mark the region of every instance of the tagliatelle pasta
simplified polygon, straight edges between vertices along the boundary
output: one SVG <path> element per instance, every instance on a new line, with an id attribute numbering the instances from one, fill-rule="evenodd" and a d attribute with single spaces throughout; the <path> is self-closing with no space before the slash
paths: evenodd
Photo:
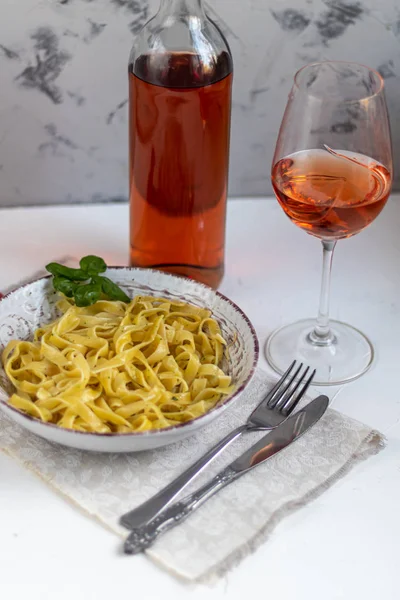
<path id="1" fill-rule="evenodd" d="M 138 295 L 130 304 L 116 301 L 100 301 L 89 307 L 79 308 L 65 298 L 58 303 L 63 316 L 37 330 L 32 341 L 11 340 L 3 352 L 2 358 L 5 370 L 16 391 L 8 400 L 12 406 L 38 419 L 66 428 L 82 431 L 104 433 L 121 433 L 165 428 L 203 415 L 232 392 L 231 379 L 221 368 L 226 347 L 219 325 L 211 316 L 211 311 L 173 300 Z"/>

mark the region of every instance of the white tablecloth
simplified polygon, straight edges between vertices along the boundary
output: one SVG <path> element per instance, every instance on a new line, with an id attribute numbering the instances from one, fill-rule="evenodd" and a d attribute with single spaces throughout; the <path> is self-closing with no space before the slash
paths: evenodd
<path id="1" fill-rule="evenodd" d="M 347 477 L 317 500 L 282 523 L 268 542 L 212 589 L 202 587 L 188 589 L 157 570 L 141 557 L 123 557 L 116 554 L 114 537 L 72 509 L 32 475 L 4 456 L 0 456 L 0 597 L 12 600 L 25 593 L 29 600 L 105 600 L 111 597 L 179 599 L 188 597 L 241 599 L 250 594 L 278 594 L 280 600 L 374 599 L 399 600 L 400 584 L 397 574 L 400 551 L 400 394 L 397 380 L 400 349 L 400 199 L 393 198 L 375 223 L 359 236 L 339 243 L 334 261 L 331 317 L 348 321 L 368 334 L 375 345 L 377 357 L 375 365 L 363 378 L 339 389 L 329 389 L 335 408 L 382 431 L 388 437 L 388 446 L 384 451 L 359 466 Z M 317 308 L 321 260 L 319 243 L 290 224 L 275 201 L 268 199 L 231 200 L 229 207 L 226 276 L 221 289 L 244 309 L 252 320 L 263 344 L 269 332 L 279 325 L 310 315 L 310 307 Z M 0 289 L 36 271 L 51 259 L 67 255 L 100 254 L 110 264 L 126 264 L 128 255 L 128 210 L 126 205 L 86 206 L 0 210 L 1 259 Z"/>

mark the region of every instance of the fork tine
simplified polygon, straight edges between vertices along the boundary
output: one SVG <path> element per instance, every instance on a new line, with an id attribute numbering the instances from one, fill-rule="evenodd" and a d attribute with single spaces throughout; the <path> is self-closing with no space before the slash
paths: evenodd
<path id="1" fill-rule="evenodd" d="M 272 401 L 273 401 L 276 394 L 279 390 L 292 370 L 296 363 L 296 360 L 294 360 L 286 371 L 275 385 L 268 393 L 264 399 L 263 402 L 264 406 L 266 404 L 269 406 Z"/>
<path id="2" fill-rule="evenodd" d="M 290 415 L 299 402 L 306 392 L 310 385 L 316 373 L 315 368 L 304 384 L 302 388 L 296 396 L 293 395 L 299 387 L 300 381 L 294 389 L 292 393 L 289 397 L 283 408 L 285 414 Z M 303 376 L 304 377 L 308 373 L 309 366 Z"/>
<path id="3" fill-rule="evenodd" d="M 299 374 L 303 366 L 302 362 L 294 375 L 289 382 L 275 406 L 275 410 L 283 411 L 283 409 L 288 399 L 292 397 L 295 391 L 303 381 L 305 376 L 309 369 L 307 366 L 303 374 Z M 298 375 L 298 381 L 295 380 Z"/>
<path id="4" fill-rule="evenodd" d="M 276 408 L 284 412 L 289 402 L 294 396 L 295 393 L 299 387 L 303 382 L 310 368 L 311 367 L 307 366 L 304 371 L 299 377 L 297 381 L 293 381 L 292 386 L 288 388 L 287 392 L 281 399 L 277 404 Z"/>
<path id="5" fill-rule="evenodd" d="M 289 380 L 287 384 L 283 386 L 279 386 L 275 398 L 271 398 L 271 401 L 267 403 L 269 408 L 277 408 L 282 399 L 285 395 L 287 391 L 293 383 L 298 375 L 303 366 L 303 363 L 300 363 L 299 367 L 297 368 L 295 372 Z"/>

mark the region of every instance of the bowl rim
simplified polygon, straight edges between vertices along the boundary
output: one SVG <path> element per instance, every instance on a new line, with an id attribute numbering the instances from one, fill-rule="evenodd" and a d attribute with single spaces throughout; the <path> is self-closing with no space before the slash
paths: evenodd
<path id="1" fill-rule="evenodd" d="M 158 269 L 147 268 L 128 266 L 110 266 L 106 270 L 128 270 L 154 273 L 155 272 L 174 279 L 183 280 L 204 288 L 210 291 L 232 306 L 241 316 L 249 328 L 253 342 L 254 354 L 254 359 L 248 375 L 244 381 L 225 402 L 218 404 L 206 413 L 188 421 L 160 429 L 132 432 L 118 433 L 112 432 L 108 433 L 88 432 L 59 427 L 58 425 L 39 420 L 17 409 L 5 401 L 0 399 L 0 404 L 25 419 L 39 426 L 45 426 L 55 431 L 89 437 L 95 436 L 102 439 L 113 438 L 113 439 L 135 437 L 146 437 L 171 433 L 181 430 L 196 423 L 200 423 L 208 420 L 209 415 L 214 414 L 216 416 L 224 411 L 237 396 L 239 396 L 248 385 L 253 377 L 258 364 L 259 356 L 259 342 L 257 334 L 253 325 L 249 318 L 245 313 L 238 305 L 225 295 L 220 292 L 201 282 L 187 278 L 178 274 L 174 274 Z M 50 279 L 51 275 L 47 275 L 24 283 L 10 290 L 4 295 L 0 296 L 0 304 L 16 292 L 24 288 L 44 280 Z"/>

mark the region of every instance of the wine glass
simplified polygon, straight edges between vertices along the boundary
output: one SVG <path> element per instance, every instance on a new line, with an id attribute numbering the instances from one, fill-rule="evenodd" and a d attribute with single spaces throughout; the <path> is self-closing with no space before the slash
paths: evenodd
<path id="1" fill-rule="evenodd" d="M 355 235 L 370 224 L 385 206 L 392 185 L 392 159 L 390 131 L 382 77 L 375 71 L 365 66 L 354 63 L 333 61 L 317 63 L 305 66 L 296 73 L 280 129 L 272 165 L 271 179 L 276 196 L 282 208 L 293 223 L 323 242 L 323 268 L 319 310 L 316 320 L 306 319 L 281 328 L 273 333 L 267 341 L 266 352 L 267 360 L 276 371 L 282 373 L 295 357 L 317 369 L 315 383 L 332 385 L 348 382 L 362 375 L 371 365 L 374 355 L 372 344 L 362 332 L 347 324 L 329 319 L 329 295 L 332 258 L 337 240 Z"/>

